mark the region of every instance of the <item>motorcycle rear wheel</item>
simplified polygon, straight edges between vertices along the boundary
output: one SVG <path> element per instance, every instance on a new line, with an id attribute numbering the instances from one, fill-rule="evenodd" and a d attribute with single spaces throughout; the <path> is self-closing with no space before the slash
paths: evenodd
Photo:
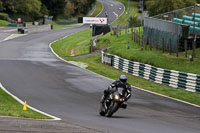
<path id="1" fill-rule="evenodd" d="M 99 113 L 101 116 L 105 116 L 106 112 L 105 114 L 105 109 L 103 108 L 103 104 L 100 105 Z"/>

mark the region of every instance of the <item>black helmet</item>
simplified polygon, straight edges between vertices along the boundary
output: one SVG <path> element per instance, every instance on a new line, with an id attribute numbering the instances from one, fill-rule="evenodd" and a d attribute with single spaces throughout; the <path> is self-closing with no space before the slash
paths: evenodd
<path id="1" fill-rule="evenodd" d="M 121 75 L 120 77 L 120 81 L 124 83 L 128 82 L 127 81 L 127 79 L 126 75 Z"/>

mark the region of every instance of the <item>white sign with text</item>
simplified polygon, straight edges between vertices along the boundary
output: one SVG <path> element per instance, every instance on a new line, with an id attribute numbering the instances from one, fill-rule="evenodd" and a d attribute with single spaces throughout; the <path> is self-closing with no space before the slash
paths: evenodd
<path id="1" fill-rule="evenodd" d="M 83 23 L 86 24 L 107 24 L 107 18 L 101 17 L 83 17 Z"/>

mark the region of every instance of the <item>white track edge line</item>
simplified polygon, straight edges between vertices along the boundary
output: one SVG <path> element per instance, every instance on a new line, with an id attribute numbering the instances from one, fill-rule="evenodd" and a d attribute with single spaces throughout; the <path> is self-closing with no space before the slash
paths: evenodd
<path id="1" fill-rule="evenodd" d="M 176 101 L 184 103 L 192 106 L 200 108 L 200 106 L 195 104 L 194 104 L 181 100 L 167 96 L 154 92 L 147 90 L 134 86 L 131 85 L 133 88 L 143 91 L 156 95 L 170 99 Z M 104 76 L 102 75 L 100 75 L 94 72 L 87 69 L 86 69 L 79 67 L 80 68 L 86 70 L 95 74 L 101 77 L 105 78 L 109 80 L 116 81 L 112 79 Z M 55 56 L 62 60 L 63 61 L 71 64 L 71 63 L 58 56 L 53 50 L 51 47 L 50 45 L 50 47 L 51 51 L 55 54 Z M 51 45 L 53 43 L 49 44 Z"/>
<path id="2" fill-rule="evenodd" d="M 174 98 L 160 94 L 158 94 L 158 93 L 147 90 L 134 86 L 131 87 L 135 87 L 133 88 L 144 91 L 152 94 L 164 97 L 170 99 L 180 102 L 190 105 L 196 107 L 200 108 L 200 106 L 195 104 L 190 103 L 185 101 Z M 53 54 L 61 60 L 63 61 L 71 64 L 71 63 L 65 60 L 55 53 L 52 47 L 51 46 L 53 43 L 57 41 L 70 36 L 79 32 L 81 31 L 79 31 L 74 33 L 73 33 L 67 36 L 60 39 L 54 41 L 49 44 L 49 48 L 50 48 Z M 83 69 L 93 73 L 104 78 L 106 78 L 113 81 L 115 80 L 109 78 L 102 75 L 100 75 L 87 69 L 82 68 Z M 73 63 L 72 65 L 74 65 Z M 78 67 L 80 68 L 82 67 Z"/>
<path id="3" fill-rule="evenodd" d="M 98 1 L 102 4 L 102 8 L 103 7 L 100 13 L 96 16 L 94 17 L 97 17 L 102 13 L 104 9 L 104 5 L 102 1 Z"/>
<path id="4" fill-rule="evenodd" d="M 43 120 L 48 121 L 57 120 L 61 120 L 61 118 L 56 117 L 52 115 L 46 113 L 37 109 L 32 107 L 29 105 L 27 105 L 27 107 L 37 112 L 52 118 L 54 119 L 34 119 L 37 120 Z M 6 92 L 6 93 L 12 97 L 21 104 L 24 105 L 24 102 L 20 99 L 11 93 L 0 83 L 0 88 Z"/>

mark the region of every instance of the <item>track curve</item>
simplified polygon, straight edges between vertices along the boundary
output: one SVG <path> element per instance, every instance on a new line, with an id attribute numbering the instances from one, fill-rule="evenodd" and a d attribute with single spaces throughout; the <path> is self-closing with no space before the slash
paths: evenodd
<path id="1" fill-rule="evenodd" d="M 120 110 L 111 118 L 100 117 L 98 114 L 99 100 L 103 91 L 112 81 L 88 71 L 62 61 L 52 54 L 48 46 L 53 41 L 81 30 L 87 29 L 89 27 L 84 25 L 65 29 L 48 32 L 29 34 L 29 35 L 0 43 L 0 81 L 10 92 L 18 97 L 22 100 L 27 100 L 28 104 L 43 111 L 61 118 L 66 121 L 70 121 L 78 124 L 111 133 L 170 133 L 199 133 L 200 129 L 199 125 L 200 121 L 200 108 L 195 107 L 156 95 L 133 88 L 133 95 L 126 110 Z M 119 13 L 118 5 L 123 9 L 124 6 L 117 2 L 110 0 L 100 0 L 104 5 L 104 10 L 99 16 L 104 16 L 106 10 L 108 13 L 109 21 L 113 22 L 116 18 L 116 15 L 111 12 Z"/>

